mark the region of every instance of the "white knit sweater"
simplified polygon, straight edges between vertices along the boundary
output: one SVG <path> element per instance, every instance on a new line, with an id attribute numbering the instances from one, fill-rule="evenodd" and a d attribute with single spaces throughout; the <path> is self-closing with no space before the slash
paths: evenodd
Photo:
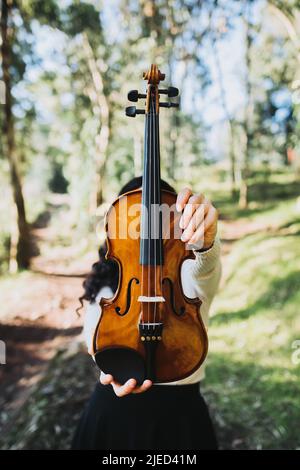
<path id="1" fill-rule="evenodd" d="M 200 253 L 195 252 L 195 259 L 189 259 L 185 261 L 182 266 L 181 277 L 183 290 L 185 295 L 190 298 L 200 297 L 202 303 L 200 311 L 202 319 L 206 327 L 208 326 L 209 309 L 214 296 L 217 291 L 221 275 L 220 248 L 220 243 L 217 237 L 213 246 L 207 251 Z M 104 287 L 100 289 L 95 302 L 89 303 L 86 309 L 84 325 L 84 335 L 90 355 L 92 351 L 92 346 L 93 336 L 101 314 L 101 309 L 99 305 L 101 297 L 110 298 L 113 294 L 112 290 L 108 287 Z M 205 361 L 198 370 L 188 377 L 182 380 L 165 384 L 168 385 L 178 385 L 191 384 L 199 381 L 203 379 L 205 374 Z"/>

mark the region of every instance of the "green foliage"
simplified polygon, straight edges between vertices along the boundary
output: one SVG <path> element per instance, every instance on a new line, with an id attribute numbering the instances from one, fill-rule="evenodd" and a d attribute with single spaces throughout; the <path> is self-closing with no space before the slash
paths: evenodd
<path id="1" fill-rule="evenodd" d="M 92 34 L 101 34 L 101 29 L 100 14 L 97 10 L 92 4 L 83 2 L 77 2 L 72 4 L 64 11 L 62 11 L 63 28 L 66 33 L 71 36 L 76 36 L 76 35 L 84 32 L 88 32 Z"/>
<path id="2" fill-rule="evenodd" d="M 28 28 L 30 23 L 34 19 L 36 19 L 42 24 L 50 25 L 55 27 L 60 24 L 59 18 L 60 14 L 60 10 L 58 4 L 55 0 L 49 0 L 45 1 L 41 0 L 17 0 L 17 4 L 24 19 L 28 24 Z"/>
<path id="3" fill-rule="evenodd" d="M 300 415 L 298 397 L 300 392 L 299 383 L 299 365 L 292 362 L 293 342 L 299 338 L 300 328 L 299 316 L 300 286 L 299 272 L 300 268 L 300 218 L 293 199 L 275 205 L 270 209 L 268 202 L 260 202 L 260 210 L 249 211 L 248 217 L 241 220 L 241 227 L 250 223 L 255 225 L 254 233 L 243 237 L 235 243 L 229 256 L 225 257 L 223 265 L 225 280 L 213 306 L 213 315 L 210 326 L 210 352 L 205 385 L 205 393 L 213 411 L 219 437 L 223 448 L 254 449 L 295 449 L 300 446 L 296 430 Z M 227 216 L 236 217 L 227 205 Z"/>

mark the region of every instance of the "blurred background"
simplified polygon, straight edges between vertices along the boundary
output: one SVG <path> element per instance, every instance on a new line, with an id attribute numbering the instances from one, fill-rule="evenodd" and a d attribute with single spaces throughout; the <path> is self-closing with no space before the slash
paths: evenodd
<path id="1" fill-rule="evenodd" d="M 300 13 L 298 0 L 112 0 L 108 1 L 48 0 L 1 0 L 0 138 L 0 283 L 1 297 L 0 320 L 1 359 L 0 372 L 0 440 L 2 449 L 68 449 L 80 413 L 98 375 L 82 343 L 81 328 L 85 311 L 78 318 L 76 311 L 84 277 L 97 257 L 97 249 L 104 239 L 102 221 L 105 210 L 123 184 L 133 176 L 141 174 L 143 146 L 143 118 L 126 119 L 127 93 L 130 89 L 146 90 L 141 74 L 154 61 L 166 75 L 164 86 L 173 85 L 181 90 L 181 106 L 178 112 L 161 111 L 161 140 L 162 176 L 178 189 L 187 186 L 207 194 L 219 209 L 223 257 L 223 283 L 213 305 L 210 327 L 210 350 L 206 377 L 203 389 L 215 423 L 221 447 L 227 449 L 299 449 L 300 389 L 299 379 L 300 349 L 300 143 Z"/>

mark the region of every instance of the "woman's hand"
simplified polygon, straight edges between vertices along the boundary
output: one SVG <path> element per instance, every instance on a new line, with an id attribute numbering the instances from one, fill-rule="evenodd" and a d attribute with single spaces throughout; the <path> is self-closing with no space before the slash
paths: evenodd
<path id="1" fill-rule="evenodd" d="M 109 374 L 104 374 L 101 370 L 100 380 L 101 384 L 106 385 L 111 384 L 113 388 L 115 393 L 118 397 L 122 397 L 128 394 L 133 393 L 142 393 L 148 390 L 152 386 L 152 382 L 149 380 L 145 380 L 141 386 L 136 387 L 136 379 L 129 379 L 126 383 L 122 385 L 113 380 L 113 376 Z"/>
<path id="2" fill-rule="evenodd" d="M 182 212 L 183 210 L 179 225 L 183 232 L 181 238 L 181 240 L 196 249 L 208 249 L 213 245 L 217 231 L 217 226 L 218 214 L 217 210 L 208 199 L 207 200 L 203 194 L 193 194 L 190 188 L 184 188 L 178 195 L 176 205 L 177 211 Z"/>

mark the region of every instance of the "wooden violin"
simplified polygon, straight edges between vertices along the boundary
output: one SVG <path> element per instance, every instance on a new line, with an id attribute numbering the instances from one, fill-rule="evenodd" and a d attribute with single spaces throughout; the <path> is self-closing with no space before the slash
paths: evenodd
<path id="1" fill-rule="evenodd" d="M 202 321 L 199 310 L 201 302 L 198 298 L 190 299 L 185 296 L 181 284 L 181 267 L 184 260 L 194 257 L 193 251 L 188 249 L 180 239 L 182 231 L 179 227 L 180 213 L 176 211 L 176 193 L 161 189 L 160 168 L 159 113 L 160 107 L 177 107 L 178 104 L 170 102 L 164 103 L 160 102 L 160 95 L 164 94 L 171 98 L 178 95 L 178 90 L 170 86 L 166 91 L 158 88 L 159 83 L 166 77 L 158 69 L 156 65 L 151 65 L 150 70 L 142 75 L 148 82 L 146 94 L 140 94 L 135 90 L 129 92 L 128 97 L 131 102 L 145 99 L 145 109 L 137 110 L 134 105 L 126 108 L 126 114 L 133 117 L 137 114 L 145 114 L 145 137 L 142 188 L 126 193 L 115 200 L 106 215 L 107 256 L 117 261 L 119 268 L 119 285 L 113 298 L 102 298 L 100 302 L 102 313 L 94 335 L 93 345 L 95 361 L 101 370 L 112 375 L 117 382 L 122 383 L 133 377 L 140 385 L 146 378 L 156 383 L 166 383 L 180 380 L 190 375 L 199 368 L 207 353 L 208 342 L 206 330 Z"/>

